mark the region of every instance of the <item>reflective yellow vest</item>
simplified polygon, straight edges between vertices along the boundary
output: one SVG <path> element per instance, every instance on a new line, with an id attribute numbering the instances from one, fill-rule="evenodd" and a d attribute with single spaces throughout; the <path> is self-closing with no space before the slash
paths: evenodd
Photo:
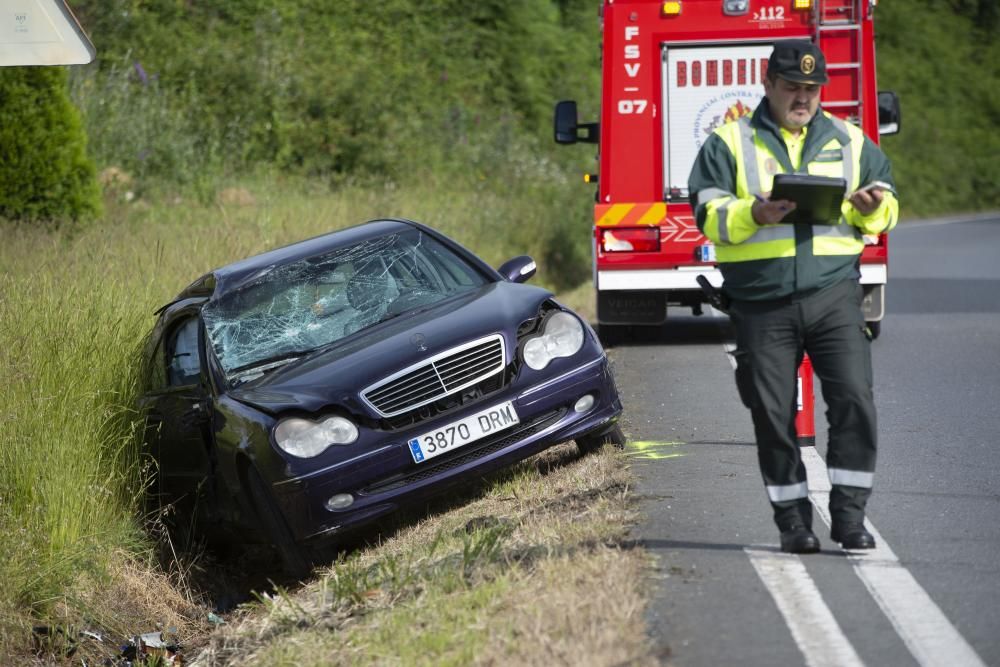
<path id="1" fill-rule="evenodd" d="M 716 245 L 716 255 L 728 292 L 736 298 L 772 298 L 797 292 L 822 288 L 836 281 L 857 274 L 857 258 L 864 246 L 863 235 L 889 231 L 898 219 L 898 200 L 886 191 L 882 205 L 870 215 L 862 215 L 845 199 L 839 225 L 758 225 L 751 215 L 754 195 L 770 192 L 775 173 L 798 173 L 845 178 L 850 192 L 876 179 L 892 183 L 890 165 L 882 152 L 856 127 L 820 110 L 810 123 L 799 169 L 793 170 L 787 149 L 775 123 L 770 119 L 765 98 L 754 114 L 718 128 L 701 149 L 692 171 L 689 188 L 701 232 Z"/>

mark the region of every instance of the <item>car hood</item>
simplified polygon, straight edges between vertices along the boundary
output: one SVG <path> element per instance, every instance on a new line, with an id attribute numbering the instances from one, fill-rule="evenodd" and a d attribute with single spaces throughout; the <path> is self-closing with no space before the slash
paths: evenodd
<path id="1" fill-rule="evenodd" d="M 359 398 L 361 390 L 398 371 L 466 342 L 495 333 L 504 334 L 508 361 L 516 347 L 516 330 L 521 323 L 538 315 L 540 305 L 553 295 L 549 291 L 533 286 L 504 282 L 497 282 L 437 304 L 428 310 L 409 313 L 362 331 L 323 351 L 271 372 L 260 379 L 228 391 L 231 397 L 272 414 L 288 411 L 317 412 L 335 404 L 356 413 L 373 414 Z"/>

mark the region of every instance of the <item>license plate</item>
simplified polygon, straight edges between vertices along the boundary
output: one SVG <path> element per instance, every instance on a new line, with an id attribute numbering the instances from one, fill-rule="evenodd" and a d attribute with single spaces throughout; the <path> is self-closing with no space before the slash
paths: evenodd
<path id="1" fill-rule="evenodd" d="M 511 401 L 492 407 L 407 441 L 414 461 L 418 463 L 448 452 L 519 423 L 519 418 Z"/>
<path id="2" fill-rule="evenodd" d="M 704 245 L 700 245 L 696 247 L 696 260 L 704 262 L 715 262 L 716 260 L 715 248 L 713 244 L 706 244 Z"/>

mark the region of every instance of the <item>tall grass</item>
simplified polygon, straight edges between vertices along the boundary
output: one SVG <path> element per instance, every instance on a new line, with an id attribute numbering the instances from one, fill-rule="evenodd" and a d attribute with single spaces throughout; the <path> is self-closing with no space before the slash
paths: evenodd
<path id="1" fill-rule="evenodd" d="M 133 306 L 143 301 L 148 286 L 130 284 L 125 276 L 107 272 L 108 255 L 91 241 L 80 243 L 27 230 L 6 231 L 0 262 L 0 376 L 5 380 L 0 406 L 0 532 L 0 578 L 0 639 L 24 630 L 26 613 L 43 615 L 59 607 L 72 594 L 81 574 L 100 574 L 113 550 L 139 544 L 134 512 L 142 486 L 142 469 L 134 445 L 135 415 L 131 407 L 135 386 L 132 358 L 144 320 Z"/>

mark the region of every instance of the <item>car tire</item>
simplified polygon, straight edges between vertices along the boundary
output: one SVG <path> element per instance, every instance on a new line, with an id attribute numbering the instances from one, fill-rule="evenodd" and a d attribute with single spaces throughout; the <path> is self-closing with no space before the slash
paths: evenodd
<path id="1" fill-rule="evenodd" d="M 624 449 L 626 438 L 619 424 L 616 423 L 611 427 L 599 432 L 586 435 L 576 439 L 576 443 L 578 448 L 582 454 L 592 453 L 600 450 L 606 443 L 614 446 L 618 449 Z"/>
<path id="2" fill-rule="evenodd" d="M 265 483 L 256 469 L 250 466 L 247 471 L 247 481 L 253 506 L 261 525 L 262 530 L 277 550 L 282 562 L 283 568 L 288 575 L 297 578 L 303 578 L 313 569 L 306 552 L 295 540 Z"/>

